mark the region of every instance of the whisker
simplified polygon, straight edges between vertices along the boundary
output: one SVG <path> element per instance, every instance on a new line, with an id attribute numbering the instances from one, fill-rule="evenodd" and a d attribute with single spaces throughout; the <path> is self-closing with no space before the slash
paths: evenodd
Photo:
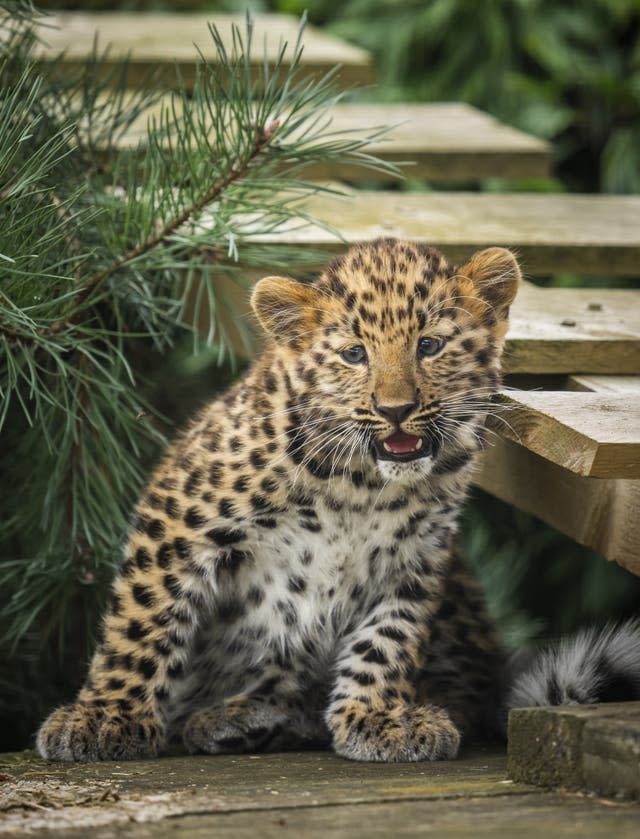
<path id="1" fill-rule="evenodd" d="M 451 427 L 455 430 L 462 429 L 466 432 L 471 434 L 480 447 L 482 444 L 483 440 L 478 426 L 462 422 L 453 418 L 443 418 L 440 424 L 444 426 L 442 430 L 450 433 Z M 455 435 L 450 436 L 450 442 L 461 442 L 455 438 Z"/>
<path id="2" fill-rule="evenodd" d="M 323 434 L 314 439 L 314 445 L 305 455 L 301 462 L 298 466 L 294 475 L 294 483 L 304 468 L 326 447 L 333 444 L 335 440 L 341 439 L 345 432 L 348 432 L 350 428 L 350 423 L 344 423 L 341 425 L 330 429 Z"/>
<path id="3" fill-rule="evenodd" d="M 352 434 L 353 442 L 347 456 L 346 460 L 346 464 L 345 469 L 348 465 L 350 475 L 352 475 L 354 471 L 350 468 L 354 456 L 356 451 L 358 451 L 360 442 L 360 437 L 362 433 L 359 429 L 354 429 L 354 431 Z"/>

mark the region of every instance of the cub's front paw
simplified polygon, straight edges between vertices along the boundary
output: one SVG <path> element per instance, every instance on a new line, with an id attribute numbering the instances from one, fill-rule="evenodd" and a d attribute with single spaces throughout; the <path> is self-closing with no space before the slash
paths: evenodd
<path id="1" fill-rule="evenodd" d="M 64 761 L 82 761 L 132 759 L 156 755 L 162 743 L 162 732 L 158 721 L 150 714 L 125 715 L 112 707 L 99 707 L 78 703 L 63 706 L 54 711 L 42 725 L 36 738 L 36 747 L 41 757 Z"/>
<path id="2" fill-rule="evenodd" d="M 460 734 L 446 712 L 434 706 L 398 706 L 382 711 L 366 711 L 361 704 L 353 704 L 346 707 L 332 717 L 331 726 L 334 732 L 334 748 L 337 753 L 350 759 L 364 761 L 397 762 L 450 759 L 456 758 L 460 743 Z"/>

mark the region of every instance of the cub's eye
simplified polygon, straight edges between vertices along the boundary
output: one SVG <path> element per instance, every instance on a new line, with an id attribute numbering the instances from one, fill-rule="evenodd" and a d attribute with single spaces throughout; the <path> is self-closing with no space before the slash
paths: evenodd
<path id="1" fill-rule="evenodd" d="M 340 353 L 340 357 L 349 364 L 355 365 L 365 363 L 367 359 L 366 349 L 361 345 L 355 345 L 341 352 Z"/>
<path id="2" fill-rule="evenodd" d="M 419 359 L 435 356 L 444 347 L 445 341 L 441 338 L 433 338 L 423 337 L 418 340 L 417 354 Z"/>

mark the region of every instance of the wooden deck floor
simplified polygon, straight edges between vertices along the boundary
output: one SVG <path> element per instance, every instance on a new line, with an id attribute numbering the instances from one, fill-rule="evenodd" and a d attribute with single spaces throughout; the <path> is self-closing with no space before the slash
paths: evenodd
<path id="1" fill-rule="evenodd" d="M 509 781 L 506 776 L 506 756 L 500 748 L 475 748 L 453 762 L 388 765 L 352 763 L 325 752 L 280 755 L 205 757 L 174 756 L 151 761 L 73 765 L 50 764 L 27 752 L 0 758 L 0 836 L 71 837 L 157 839 L 170 836 L 179 839 L 303 836 L 362 837 L 457 836 L 554 837 L 638 837 L 640 804 L 571 793 L 546 792 L 532 786 Z"/>

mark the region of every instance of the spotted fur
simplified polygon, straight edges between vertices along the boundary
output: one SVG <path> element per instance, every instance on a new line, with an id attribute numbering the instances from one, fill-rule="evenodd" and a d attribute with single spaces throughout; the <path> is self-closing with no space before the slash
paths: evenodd
<path id="1" fill-rule="evenodd" d="M 182 737 L 188 748 L 212 753 L 289 748 L 330 742 L 338 753 L 357 760 L 401 761 L 455 757 L 462 733 L 477 731 L 495 704 L 503 658 L 478 590 L 451 548 L 458 516 L 483 439 L 483 421 L 499 379 L 499 359 L 520 272 L 511 253 L 498 247 L 483 251 L 456 269 L 436 250 L 407 242 L 382 240 L 357 246 L 333 262 L 313 285 L 273 276 L 258 283 L 253 296 L 254 311 L 270 337 L 264 351 L 239 383 L 200 412 L 162 459 L 139 502 L 104 624 L 103 638 L 75 702 L 54 711 L 38 732 L 37 745 L 42 756 L 64 760 L 122 759 L 156 754 L 171 738 Z"/>

